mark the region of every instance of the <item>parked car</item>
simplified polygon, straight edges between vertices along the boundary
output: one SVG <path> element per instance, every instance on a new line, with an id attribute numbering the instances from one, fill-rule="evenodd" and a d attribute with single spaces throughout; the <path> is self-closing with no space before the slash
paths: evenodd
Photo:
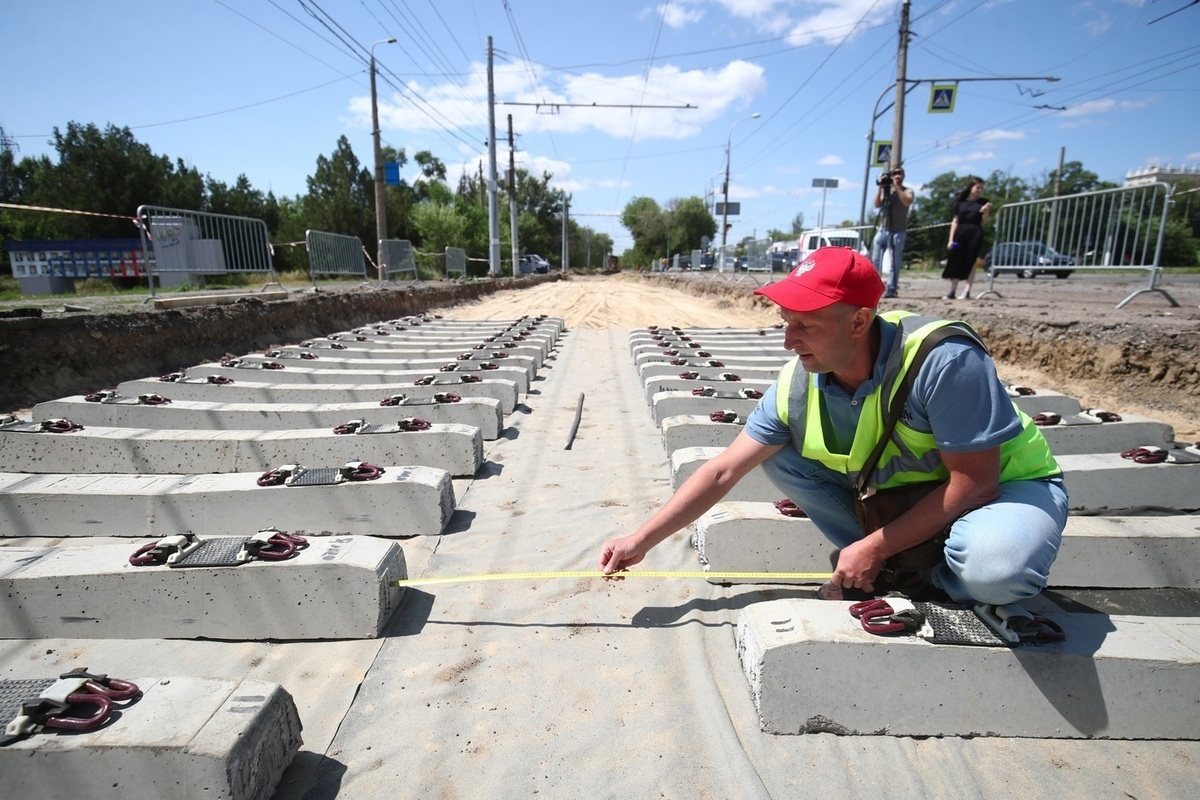
<path id="1" fill-rule="evenodd" d="M 702 271 L 712 270 L 714 267 L 715 257 L 713 252 L 707 251 L 702 254 L 700 264 L 698 269 Z"/>
<path id="2" fill-rule="evenodd" d="M 539 255 L 534 254 L 520 256 L 519 261 L 519 269 L 522 274 L 528 274 L 532 273 L 543 274 L 549 273 L 550 265 L 548 261 Z"/>
<path id="3" fill-rule="evenodd" d="M 1039 275 L 1052 275 L 1063 280 L 1073 273 L 1076 262 L 1073 257 L 1060 253 L 1045 243 L 1036 241 L 998 242 L 984 258 L 984 268 L 990 274 L 998 275 L 1008 273 L 1014 273 L 1020 278 L 1033 278 Z"/>
<path id="4" fill-rule="evenodd" d="M 798 236 L 798 251 L 796 263 L 805 259 L 816 250 L 823 247 L 849 247 L 868 257 L 869 255 L 859 231 L 852 228 L 826 228 L 824 229 L 804 231 Z"/>
<path id="5" fill-rule="evenodd" d="M 745 255 L 739 255 L 734 260 L 734 271 L 746 271 L 748 268 L 749 258 Z"/>

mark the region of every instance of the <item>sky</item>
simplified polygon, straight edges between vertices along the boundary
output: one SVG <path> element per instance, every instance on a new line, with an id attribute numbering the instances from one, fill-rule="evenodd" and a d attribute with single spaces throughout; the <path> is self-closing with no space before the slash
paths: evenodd
<path id="1" fill-rule="evenodd" d="M 428 149 L 446 165 L 449 183 L 488 167 L 488 42 L 491 38 L 498 174 L 508 165 L 508 116 L 512 115 L 516 164 L 570 194 L 573 219 L 613 237 L 618 254 L 633 243 L 618 217 L 632 198 L 651 197 L 661 205 L 690 196 L 721 200 L 724 172 L 729 168 L 729 202 L 741 203 L 729 239 L 789 229 L 799 212 L 809 227 L 859 220 L 864 185 L 871 186 L 881 170 L 868 167 L 868 133 L 892 141 L 902 0 L 466 0 L 161 0 L 135 7 L 110 0 L 5 0 L 0 16 L 6 52 L 0 80 L 0 127 L 21 156 L 55 157 L 51 134 L 72 121 L 130 128 L 138 142 L 230 185 L 244 173 L 255 188 L 283 198 L 303 194 L 319 155 L 330 155 L 344 134 L 364 168 L 373 168 L 368 58 L 377 56 L 381 141 L 409 154 Z M 1200 5 L 1186 0 L 911 0 L 906 76 L 916 83 L 905 96 L 902 152 L 910 187 L 946 172 L 987 175 L 997 169 L 1036 182 L 1057 167 L 1061 153 L 1108 181 L 1121 182 L 1129 172 L 1154 165 L 1200 167 Z M 955 85 L 952 112 L 929 112 L 933 83 Z M 814 179 L 835 179 L 837 188 L 813 188 Z"/>

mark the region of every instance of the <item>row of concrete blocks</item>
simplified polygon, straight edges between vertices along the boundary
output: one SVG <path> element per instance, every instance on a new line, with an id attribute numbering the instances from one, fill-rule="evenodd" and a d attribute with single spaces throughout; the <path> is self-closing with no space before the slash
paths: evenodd
<path id="1" fill-rule="evenodd" d="M 424 465 L 386 468 L 376 480 L 304 487 L 257 485 L 258 472 L 213 474 L 5 474 L 0 477 L 0 534 L 19 537 L 64 536 L 60 519 L 76 520 L 71 536 L 117 529 L 132 535 L 150 535 L 156 529 L 203 529 L 205 537 L 253 535 L 239 527 L 245 519 L 264 519 L 285 530 L 323 528 L 292 559 L 277 562 L 256 560 L 234 567 L 132 566 L 133 542 L 116 540 L 46 546 L 41 538 L 0 548 L 1 636 L 25 638 L 150 638 L 287 639 L 366 638 L 378 636 L 402 597 L 396 581 L 408 576 L 400 544 L 365 533 L 399 536 L 440 531 L 454 508 L 448 471 Z M 67 796 L 192 798 L 200 794 L 243 800 L 269 797 L 302 743 L 301 720 L 291 695 L 277 684 L 182 677 L 132 677 L 144 694 L 120 712 L 118 723 L 70 737 L 31 736 L 0 749 L 0 768 L 7 790 L 29 799 Z M 256 469 L 281 460 L 259 436 L 246 451 L 228 443 L 237 433 L 210 438 L 184 433 L 174 436 L 143 428 L 128 439 L 114 429 L 97 441 L 123 442 L 106 461 L 136 466 L 170 463 L 169 456 L 151 456 L 142 441 L 189 442 L 201 452 L 206 441 L 218 443 L 223 457 L 204 463 L 234 465 L 257 454 Z M 25 458 L 44 466 L 63 455 L 45 452 L 49 439 L 14 433 L 0 440 L 6 468 Z M 530 375 L 522 368 L 520 381 L 488 381 L 505 389 L 503 397 L 483 396 L 493 414 L 506 402 L 511 412 Z M 343 459 L 332 439 L 309 434 L 319 445 L 299 451 L 312 464 Z M 214 408 L 175 406 L 186 415 L 234 416 L 254 411 L 228 407 L 228 400 Z M 103 460 L 76 437 L 76 463 Z M 262 383 L 252 401 L 288 393 L 277 384 Z M 83 407 L 74 398 L 38 409 L 49 414 Z M 470 428 L 470 448 L 479 450 L 480 429 L 453 423 L 441 427 Z M 293 409 L 262 409 L 263 416 L 284 420 Z M 106 411 L 127 410 L 127 403 L 115 402 L 89 406 Z M 234 383 L 174 383 L 223 390 Z M 17 446 L 35 439 L 43 443 L 41 454 Z M 151 614 L 129 614 L 130 605 L 155 609 Z M 295 409 L 310 416 L 319 410 Z"/>
<path id="2" fill-rule="evenodd" d="M 1056 619 L 1069 633 L 1065 643 L 1012 649 L 933 644 L 912 636 L 882 637 L 864 631 L 845 603 L 795 598 L 752 604 L 740 613 L 737 636 L 739 654 L 764 730 L 776 733 L 822 732 L 916 736 L 1022 736 L 1026 737 L 1196 739 L 1193 705 L 1177 699 L 1200 696 L 1200 624 L 1196 620 L 1065 613 L 1041 597 L 1025 606 Z M 1064 423 L 1042 427 L 1062 464 L 1074 512 L 1093 514 L 1154 506 L 1166 511 L 1200 507 L 1200 465 L 1183 463 L 1139 464 L 1118 455 L 1124 449 L 1145 444 L 1177 449 L 1169 426 L 1125 413 L 1121 422 L 1101 422 L 1070 397 L 1044 392 L 1025 394 L 1014 390 L 1016 404 L 1029 413 L 1051 412 L 1063 415 Z M 737 341 L 737 333 L 689 331 L 669 343 L 672 350 L 698 343 L 706 354 L 685 359 L 659 352 L 666 337 L 634 350 L 656 420 L 661 425 L 676 487 L 735 436 L 741 424 L 711 421 L 708 411 L 733 407 L 741 421 L 756 401 L 693 396 L 690 389 L 709 385 L 719 394 L 736 394 L 737 388 L 766 389 L 783 360 L 769 368 L 721 346 Z M 1053 587 L 1200 587 L 1200 526 L 1192 515 L 1165 516 L 1071 516 L 1051 578 Z M 780 494 L 757 469 L 696 523 L 693 540 L 704 569 L 714 573 L 829 573 L 829 545 L 809 519 L 783 516 L 774 505 Z M 770 341 L 771 332 L 749 332 L 749 342 Z M 886 663 L 886 674 L 910 676 L 901 682 L 878 679 Z"/>
<path id="3" fill-rule="evenodd" d="M 136 402 L 143 389 L 186 388 L 209 395 L 248 390 L 244 383 L 188 379 L 170 382 L 141 381 L 133 392 L 119 387 L 118 394 L 134 401 L 89 402 L 80 397 L 41 404 L 32 418 L 85 419 L 84 430 L 62 433 L 0 430 L 0 445 L 10 472 L 0 480 L 0 535 L 26 536 L 39 529 L 53 531 L 55 536 L 137 535 L 163 524 L 190 521 L 181 531 L 231 535 L 239 517 L 228 509 L 278 509 L 267 518 L 277 527 L 313 531 L 313 520 L 323 520 L 331 532 L 403 536 L 440 533 L 454 509 L 451 475 L 471 476 L 482 461 L 482 437 L 500 434 L 501 407 L 516 407 L 518 383 L 493 380 L 423 386 L 403 385 L 407 401 L 397 407 L 368 404 L 318 406 L 278 402 L 293 397 L 292 384 L 259 383 L 249 389 L 269 402 L 254 404 L 187 402 L 153 405 Z M 260 470 L 290 464 L 308 468 L 337 467 L 353 462 L 387 465 L 429 464 L 386 468 L 382 480 L 288 489 L 288 503 L 279 503 L 279 487 L 259 487 Z M 353 419 L 385 427 L 410 414 L 445 419 L 425 431 L 336 435 L 332 428 Z M 561 329 L 561 321 L 543 320 L 522 341 L 537 341 L 548 356 Z M 434 391 L 492 392 L 452 403 L 436 403 Z M 137 417 L 160 423 L 157 428 L 97 427 L 96 421 L 128 424 Z M 333 395 L 347 388 L 331 383 L 319 388 L 297 386 L 296 393 Z M 278 426 L 318 419 L 331 427 L 292 430 Z M 496 329 L 494 324 L 475 330 L 475 341 Z M 355 390 L 377 398 L 381 392 L 360 384 Z M 228 503 L 231 491 L 237 494 L 237 506 Z M 114 514 L 95 513 L 102 506 Z"/>

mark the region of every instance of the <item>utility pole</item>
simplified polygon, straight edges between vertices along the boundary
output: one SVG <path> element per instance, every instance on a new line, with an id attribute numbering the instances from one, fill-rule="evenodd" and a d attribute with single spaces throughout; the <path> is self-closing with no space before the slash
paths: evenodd
<path id="1" fill-rule="evenodd" d="M 1058 212 L 1058 197 L 1060 196 L 1061 180 L 1064 165 L 1065 155 L 1065 146 L 1061 146 L 1058 168 L 1055 174 L 1054 189 L 1054 200 L 1051 205 L 1050 215 L 1048 243 L 1053 248 L 1056 244 L 1056 232 Z"/>
<path id="2" fill-rule="evenodd" d="M 569 255 L 569 243 L 568 239 L 569 223 L 569 214 L 570 196 L 564 193 L 563 219 L 562 228 L 562 243 L 561 266 L 560 271 L 564 272 L 568 269 Z"/>
<path id="3" fill-rule="evenodd" d="M 377 263 L 380 281 L 387 280 L 387 268 L 383 243 L 387 238 L 385 181 L 376 88 L 376 64 L 374 49 L 376 45 L 396 43 L 395 37 L 376 41 L 370 48 L 370 83 L 373 137 L 375 210 L 376 222 Z"/>
<path id="4" fill-rule="evenodd" d="M 507 116 L 508 129 L 509 163 L 507 182 L 510 209 L 511 253 L 513 268 L 513 277 L 516 278 L 518 273 L 519 251 L 518 226 L 515 178 L 515 161 L 513 123 L 512 115 Z"/>
<path id="5" fill-rule="evenodd" d="M 489 222 L 489 275 L 494 277 L 500 275 L 500 237 L 499 233 L 497 185 L 495 103 L 492 36 L 487 37 L 487 80 L 488 102 L 488 151 L 489 163 L 488 186 L 489 200 L 488 204 Z M 517 265 L 513 265 L 515 275 Z"/>
<path id="6" fill-rule="evenodd" d="M 893 142 L 889 170 L 894 170 L 900 167 L 902 163 L 902 156 L 904 113 L 904 104 L 906 92 L 906 70 L 909 29 L 910 0 L 904 0 L 901 11 L 901 19 L 900 23 L 896 89 L 894 104 L 895 108 Z"/>

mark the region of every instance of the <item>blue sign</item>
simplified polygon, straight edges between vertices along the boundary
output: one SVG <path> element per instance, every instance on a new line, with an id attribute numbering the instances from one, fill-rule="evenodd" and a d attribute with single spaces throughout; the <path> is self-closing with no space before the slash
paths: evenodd
<path id="1" fill-rule="evenodd" d="M 399 170 L 400 166 L 398 162 L 387 162 L 384 164 L 385 182 L 386 185 L 400 185 L 400 174 Z"/>
<path id="2" fill-rule="evenodd" d="M 953 113 L 957 86 L 952 84 L 934 84 L 931 88 L 929 107 L 928 111 L 931 113 Z"/>

